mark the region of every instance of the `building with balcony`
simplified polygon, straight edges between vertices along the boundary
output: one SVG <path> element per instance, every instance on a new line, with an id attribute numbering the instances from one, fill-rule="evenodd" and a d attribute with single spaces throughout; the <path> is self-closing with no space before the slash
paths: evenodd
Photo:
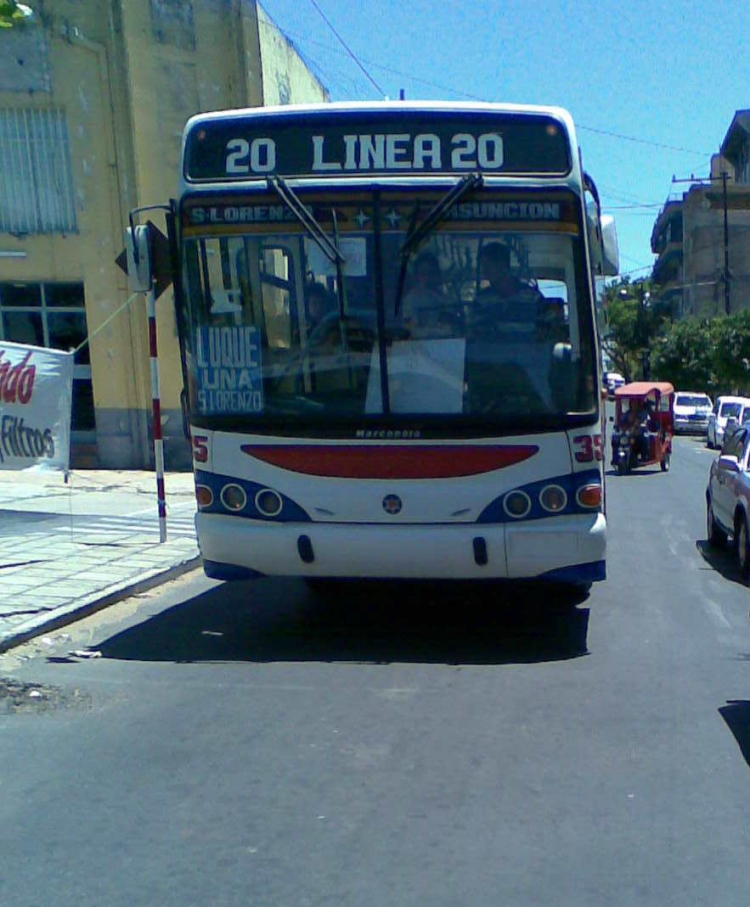
<path id="1" fill-rule="evenodd" d="M 114 263 L 121 250 L 131 208 L 165 203 L 176 194 L 181 135 L 187 117 L 205 110 L 329 100 L 326 90 L 256 0 L 102 0 L 84 4 L 77 0 L 26 0 L 33 13 L 23 26 L 0 31 L 0 339 L 79 351 L 74 360 L 73 464 L 123 469 L 151 465 L 151 390 L 147 320 L 142 296 L 130 300 L 126 277 Z M 163 427 L 167 465 L 173 469 L 189 464 L 189 447 L 183 433 L 179 401 L 182 380 L 171 289 L 157 301 Z"/>
<path id="2" fill-rule="evenodd" d="M 651 250 L 658 255 L 652 272 L 651 281 L 659 286 L 659 299 L 664 305 L 668 305 L 673 318 L 681 318 L 683 311 L 683 200 L 673 200 L 667 202 L 660 212 L 653 229 L 651 239 Z"/>

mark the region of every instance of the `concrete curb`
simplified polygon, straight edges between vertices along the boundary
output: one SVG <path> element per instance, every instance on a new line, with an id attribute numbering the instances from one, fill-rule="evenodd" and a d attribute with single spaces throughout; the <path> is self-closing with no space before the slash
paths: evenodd
<path id="1" fill-rule="evenodd" d="M 0 637 L 0 654 L 5 652 L 45 632 L 57 629 L 74 621 L 90 615 L 128 597 L 145 592 L 195 569 L 202 563 L 202 555 L 198 555 L 188 558 L 165 569 L 157 568 L 142 574 L 133 580 L 129 580 L 84 597 L 80 599 L 36 616 Z"/>

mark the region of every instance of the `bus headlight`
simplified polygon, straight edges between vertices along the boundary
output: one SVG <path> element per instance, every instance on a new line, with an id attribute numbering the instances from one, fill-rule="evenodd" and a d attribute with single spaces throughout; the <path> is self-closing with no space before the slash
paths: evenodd
<path id="1" fill-rule="evenodd" d="M 523 491 L 515 490 L 506 495 L 503 501 L 503 507 L 507 515 L 516 519 L 520 519 L 526 516 L 531 509 L 531 500 L 528 494 Z"/>
<path id="2" fill-rule="evenodd" d="M 196 487 L 196 497 L 198 508 L 203 509 L 210 507 L 214 500 L 214 496 L 211 488 L 205 485 L 198 484 Z"/>
<path id="3" fill-rule="evenodd" d="M 281 496 L 275 491 L 266 488 L 259 491 L 254 498 L 256 508 L 263 516 L 270 517 L 275 517 L 279 515 L 283 507 L 283 502 Z"/>
<path id="4" fill-rule="evenodd" d="M 240 485 L 231 483 L 223 486 L 220 497 L 222 503 L 226 509 L 233 512 L 237 512 L 243 509 L 247 502 L 247 496 L 244 490 Z"/>
<path id="5" fill-rule="evenodd" d="M 557 513 L 563 510 L 567 503 L 567 495 L 561 486 L 552 484 L 544 487 L 540 494 L 539 499 L 541 505 L 548 513 Z"/>
<path id="6" fill-rule="evenodd" d="M 600 507 L 602 502 L 602 488 L 600 484 L 591 484 L 580 487 L 576 494 L 576 500 L 579 506 L 589 509 L 595 509 Z"/>

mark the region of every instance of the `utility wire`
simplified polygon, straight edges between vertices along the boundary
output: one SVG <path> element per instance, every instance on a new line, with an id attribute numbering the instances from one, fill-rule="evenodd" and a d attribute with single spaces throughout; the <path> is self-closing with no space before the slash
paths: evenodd
<path id="1" fill-rule="evenodd" d="M 311 3 L 337 39 L 345 49 L 347 53 L 369 81 L 382 96 L 386 96 L 383 90 L 373 78 L 351 49 L 349 47 L 330 21 L 323 12 L 315 0 L 310 0 Z"/>
<path id="2" fill-rule="evenodd" d="M 487 102 L 487 98 L 468 93 L 447 85 L 418 77 L 398 69 L 386 66 L 378 62 L 356 57 L 336 31 L 319 7 L 315 0 L 310 1 L 350 56 L 368 79 L 382 95 L 387 94 L 373 79 L 364 67 L 364 62 L 372 67 L 404 78 L 417 83 L 449 92 L 459 97 L 480 102 Z M 714 153 L 660 143 L 650 140 L 588 126 L 576 122 L 577 129 L 654 147 L 703 157 L 710 159 Z M 302 34 L 284 30 L 287 35 L 295 37 L 325 49 L 340 53 L 336 48 Z"/>
<path id="3" fill-rule="evenodd" d="M 712 157 L 712 152 L 699 151 L 683 147 L 660 143 L 649 140 L 614 132 L 591 127 L 577 122 L 575 126 L 579 129 L 636 143 L 643 144 L 658 148 L 686 153 L 708 158 Z"/>

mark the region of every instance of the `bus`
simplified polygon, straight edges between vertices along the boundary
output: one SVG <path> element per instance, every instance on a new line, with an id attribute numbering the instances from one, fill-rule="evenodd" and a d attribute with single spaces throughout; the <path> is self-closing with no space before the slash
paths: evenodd
<path id="1" fill-rule="evenodd" d="M 197 496 L 196 530 L 207 576 L 227 580 L 270 575 L 303 577 L 313 585 L 346 578 L 544 580 L 585 587 L 605 577 L 606 523 L 604 509 L 601 377 L 595 306 L 595 279 L 618 273 L 614 220 L 601 214 L 596 186 L 584 172 L 571 116 L 560 108 L 400 101 L 292 106 L 215 112 L 193 116 L 183 132 L 179 194 L 170 217 L 176 270 L 175 301 Z"/>

